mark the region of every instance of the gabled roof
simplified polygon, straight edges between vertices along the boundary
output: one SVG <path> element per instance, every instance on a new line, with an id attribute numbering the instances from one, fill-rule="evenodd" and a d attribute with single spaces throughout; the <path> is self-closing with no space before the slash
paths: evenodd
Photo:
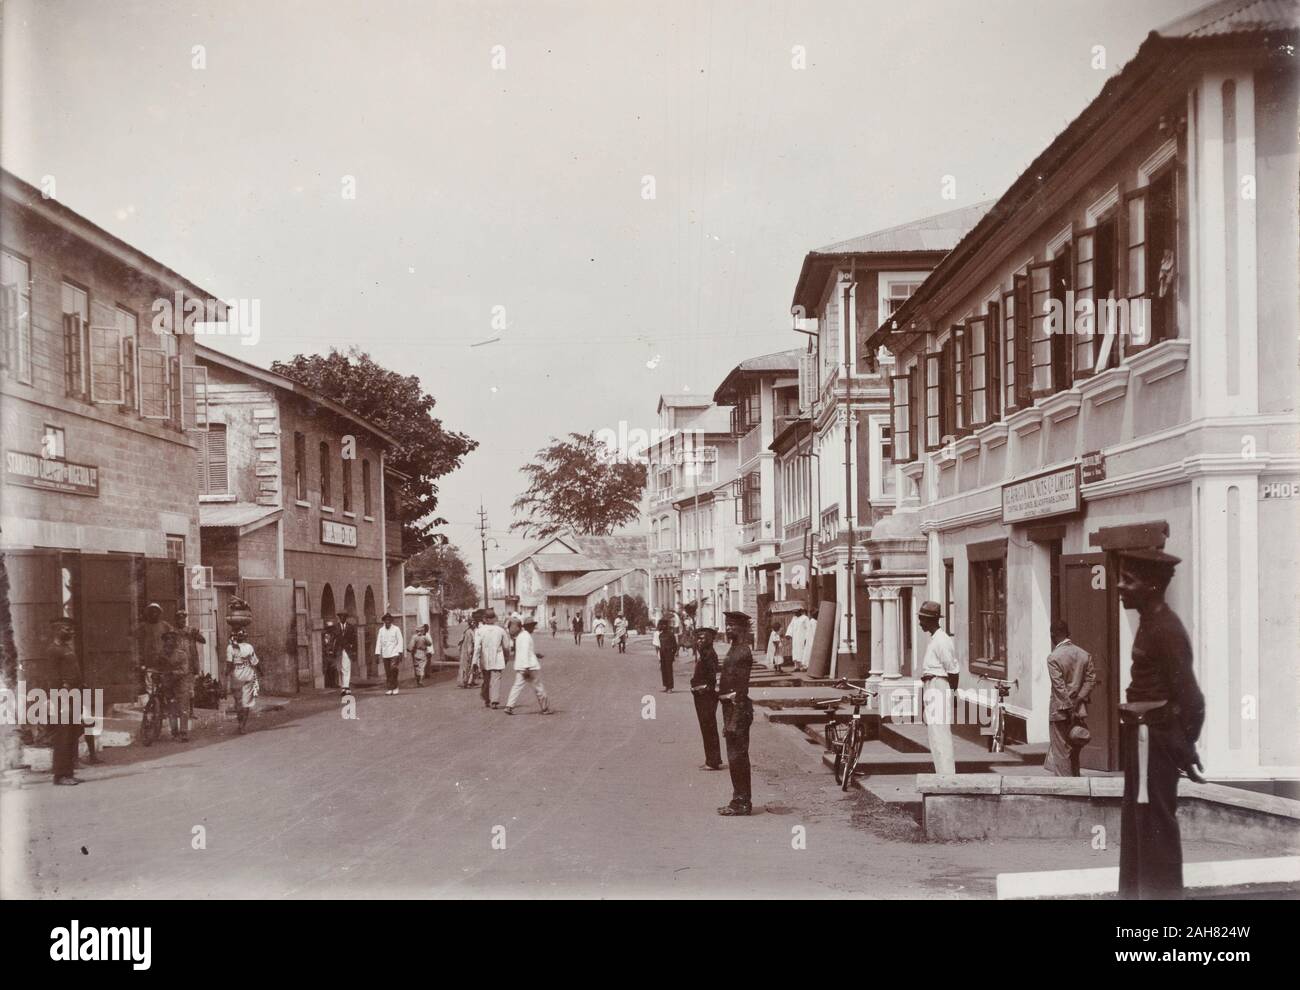
<path id="1" fill-rule="evenodd" d="M 578 548 L 575 544 L 571 542 L 571 538 L 555 535 L 527 546 L 500 564 L 490 570 L 504 570 L 517 565 L 525 560 L 538 554 L 545 548 L 557 542 L 561 543 L 576 553 Z"/>
<path id="2" fill-rule="evenodd" d="M 566 533 L 538 541 L 526 547 L 490 570 L 506 570 L 532 557 L 539 568 L 554 571 L 572 570 L 576 571 L 647 564 L 649 557 L 646 535 L 595 536 Z M 558 542 L 573 551 L 571 555 L 560 552 L 544 553 L 545 549 Z M 543 566 L 540 562 L 543 558 L 547 561 Z"/>
<path id="3" fill-rule="evenodd" d="M 361 427 L 389 446 L 396 446 L 397 440 L 372 422 L 352 412 L 339 403 L 292 379 L 280 374 L 257 366 L 196 342 L 195 349 L 195 359 L 217 365 L 293 394 Z"/>
<path id="4" fill-rule="evenodd" d="M 532 561 L 537 570 L 543 573 L 583 572 L 602 568 L 602 562 L 596 559 L 580 553 L 569 554 L 563 553 L 540 553 L 532 556 Z"/>
<path id="5" fill-rule="evenodd" d="M 811 316 L 822 297 L 826 279 L 832 269 L 849 259 L 862 259 L 865 263 L 873 256 L 911 256 L 915 264 L 926 267 L 951 249 L 982 218 L 992 205 L 990 201 L 945 212 L 835 243 L 809 252 L 804 258 L 791 307 L 802 306 L 806 317 Z"/>
<path id="6" fill-rule="evenodd" d="M 806 352 L 802 346 L 795 348 L 749 358 L 742 361 L 731 370 L 715 390 L 712 400 L 721 405 L 733 405 L 737 400 L 737 391 L 740 383 L 748 379 L 797 375 L 801 356 Z"/>
<path id="7" fill-rule="evenodd" d="M 660 396 L 658 411 L 662 411 L 665 408 L 691 408 L 704 407 L 710 405 L 711 401 L 708 396 L 704 395 L 688 393 L 678 393 L 676 394 L 665 394 Z"/>
<path id="8" fill-rule="evenodd" d="M 1143 88 L 1168 79 L 1180 66 L 1178 59 L 1192 57 L 1203 51 L 1240 50 L 1244 44 L 1281 60 L 1300 38 L 1300 4 L 1295 0 L 1220 0 L 1149 34 L 1131 60 L 1105 84 L 1096 98 L 1038 155 L 967 235 L 943 258 L 919 288 L 866 342 L 865 347 L 873 349 L 888 342 L 891 325 L 901 330 L 911 324 L 940 287 L 970 264 L 977 263 L 983 250 L 999 229 L 1021 211 L 1034 208 L 1035 197 L 1094 135 L 1113 125 L 1115 119 Z"/>
<path id="9" fill-rule="evenodd" d="M 636 568 L 623 568 L 619 569 L 606 569 L 593 571 L 546 592 L 546 597 L 584 597 L 634 572 Z"/>

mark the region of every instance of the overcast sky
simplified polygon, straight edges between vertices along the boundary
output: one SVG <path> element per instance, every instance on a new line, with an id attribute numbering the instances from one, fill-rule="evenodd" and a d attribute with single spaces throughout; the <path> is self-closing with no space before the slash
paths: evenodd
<path id="1" fill-rule="evenodd" d="M 710 392 L 740 358 L 802 343 L 790 330 L 789 302 L 804 253 L 831 242 L 997 196 L 1133 54 L 1148 31 L 1204 4 L 1196 0 L 832 0 L 511 2 L 7 0 L 4 6 L 2 164 L 31 183 L 53 175 L 59 200 L 219 296 L 261 300 L 261 342 L 227 347 L 254 364 L 357 343 L 385 366 L 419 375 L 445 423 L 482 442 L 460 471 L 442 482 L 442 512 L 477 573 L 476 511 L 481 496 L 503 553 L 523 544 L 508 532 L 511 502 L 525 484 L 517 470 L 550 436 L 628 424 L 652 429 L 661 392 Z M 943 176 L 956 177 L 956 201 L 940 198 Z M 493 314 L 505 313 L 502 340 L 472 347 L 495 336 Z M 1093 68 L 1095 45 L 1105 46 L 1106 69 Z M 643 197 L 643 176 L 654 176 L 654 199 Z M 345 177 L 355 178 L 355 199 L 343 196 Z M 806 68 L 795 68 L 795 45 L 806 51 Z"/>

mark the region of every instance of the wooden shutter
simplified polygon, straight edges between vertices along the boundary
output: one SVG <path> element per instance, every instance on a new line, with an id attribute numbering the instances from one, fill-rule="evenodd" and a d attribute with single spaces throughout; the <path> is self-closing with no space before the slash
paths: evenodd
<path id="1" fill-rule="evenodd" d="M 229 491 L 226 425 L 222 424 L 211 424 L 208 431 L 201 439 L 200 493 L 210 495 L 225 494 Z"/>
<path id="2" fill-rule="evenodd" d="M 925 353 L 925 403 L 926 451 L 936 450 L 942 445 L 944 405 L 943 392 L 943 375 L 944 359 L 942 351 Z"/>
<path id="3" fill-rule="evenodd" d="M 956 368 L 954 355 L 955 345 L 955 337 L 950 337 L 943 345 L 941 350 L 940 371 L 942 406 L 940 421 L 940 438 L 955 436 L 958 404 L 955 372 Z"/>
<path id="4" fill-rule="evenodd" d="M 812 408 L 816 395 L 816 376 L 815 353 L 806 352 L 800 355 L 799 364 L 799 382 L 798 401 L 800 410 L 805 411 Z"/>
<path id="5" fill-rule="evenodd" d="M 967 330 L 965 325 L 955 325 L 952 329 L 952 380 L 954 392 L 954 418 L 951 431 L 958 437 L 969 433 L 972 420 L 971 413 Z"/>
<path id="6" fill-rule="evenodd" d="M 134 338 L 122 335 L 121 340 L 121 365 L 123 404 L 132 409 L 137 406 L 136 389 L 136 347 Z"/>
<path id="7" fill-rule="evenodd" d="M 1013 280 L 1015 303 L 1014 327 L 1015 367 L 1015 384 L 1016 408 L 1026 408 L 1032 402 L 1032 374 L 1030 328 L 1030 308 L 1031 302 L 1030 281 L 1028 275 L 1015 275 Z"/>
<path id="8" fill-rule="evenodd" d="M 1093 293 L 1098 309 L 1095 326 L 1093 371 L 1098 372 L 1118 364 L 1120 342 L 1115 335 L 1118 329 L 1118 283 L 1117 220 L 1113 217 L 1097 225 L 1094 238 Z"/>
<path id="9" fill-rule="evenodd" d="M 13 365 L 17 348 L 18 324 L 18 290 L 16 285 L 0 285 L 0 366 L 9 367 Z"/>
<path id="10" fill-rule="evenodd" d="M 1074 317 L 1070 294 L 1073 283 L 1073 245 L 1068 243 L 1052 261 L 1052 298 L 1058 303 L 1061 316 L 1061 325 L 1052 327 L 1052 390 L 1055 392 L 1070 388 L 1071 382 L 1072 352 Z"/>
<path id="11" fill-rule="evenodd" d="M 1139 349 L 1149 344 L 1151 334 L 1148 280 L 1147 235 L 1147 215 L 1145 190 L 1128 194 L 1125 199 L 1126 245 L 1125 293 L 1128 303 L 1128 336 L 1124 343 L 1125 352 Z"/>
<path id="12" fill-rule="evenodd" d="M 89 327 L 90 337 L 90 394 L 92 402 L 121 405 L 125 403 L 123 361 L 124 349 L 121 331 L 117 326 L 93 326 Z"/>
<path id="13" fill-rule="evenodd" d="M 986 397 L 988 416 L 988 422 L 996 422 L 1000 416 L 1002 395 L 1001 328 L 1000 308 L 997 301 L 989 301 L 987 307 L 985 336 L 987 388 Z"/>
<path id="14" fill-rule="evenodd" d="M 65 378 L 65 391 L 68 396 L 77 397 L 84 393 L 82 358 L 83 321 L 77 313 L 64 313 L 62 317 Z"/>
<path id="15" fill-rule="evenodd" d="M 184 413 L 183 408 L 183 391 L 180 356 L 172 356 L 168 362 L 168 396 L 169 418 L 176 427 L 183 428 Z"/>
<path id="16" fill-rule="evenodd" d="M 891 434 L 893 442 L 893 460 L 898 463 L 906 463 L 913 459 L 911 420 L 911 374 L 891 376 Z"/>

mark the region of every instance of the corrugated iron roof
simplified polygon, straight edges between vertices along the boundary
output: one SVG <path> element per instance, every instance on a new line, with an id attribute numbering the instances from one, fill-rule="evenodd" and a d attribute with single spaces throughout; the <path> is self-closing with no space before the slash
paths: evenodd
<path id="1" fill-rule="evenodd" d="M 548 598 L 557 597 L 584 597 L 610 584 L 635 571 L 635 567 L 618 569 L 596 570 L 550 590 L 546 593 Z"/>
<path id="2" fill-rule="evenodd" d="M 544 573 L 567 572 L 582 572 L 602 568 L 602 562 L 584 554 L 545 553 L 533 555 L 532 559 L 534 566 L 540 571 Z"/>
<path id="3" fill-rule="evenodd" d="M 234 502 L 236 503 L 200 503 L 199 510 L 201 528 L 238 528 L 243 530 L 253 524 L 270 522 L 272 517 L 279 515 L 282 511 L 280 507 L 272 506 L 265 506 L 254 503 Z"/>
<path id="4" fill-rule="evenodd" d="M 1293 0 L 1220 0 L 1158 29 L 1154 33 L 1163 37 L 1208 37 L 1247 32 L 1278 30 L 1300 27 L 1300 4 Z"/>
<path id="5" fill-rule="evenodd" d="M 993 206 L 993 201 L 987 201 L 880 230 L 816 249 L 813 254 L 900 253 L 950 250 L 983 216 Z"/>

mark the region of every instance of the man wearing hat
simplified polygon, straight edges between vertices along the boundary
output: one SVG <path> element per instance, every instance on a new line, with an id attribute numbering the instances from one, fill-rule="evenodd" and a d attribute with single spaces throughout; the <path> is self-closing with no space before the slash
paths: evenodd
<path id="1" fill-rule="evenodd" d="M 951 692 L 960 670 L 952 637 L 941 626 L 942 610 L 936 601 L 924 601 L 918 610 L 918 624 L 930 637 L 921 668 L 922 698 L 922 711 L 927 730 L 929 747 L 937 774 L 955 774 L 956 770 L 950 721 L 952 713 Z"/>
<path id="2" fill-rule="evenodd" d="M 722 762 L 717 724 L 718 695 L 717 691 L 718 659 L 714 646 L 716 630 L 708 627 L 701 627 L 696 630 L 696 662 L 690 684 L 705 751 L 705 762 L 699 769 L 712 771 L 721 770 Z"/>
<path id="3" fill-rule="evenodd" d="M 356 627 L 345 610 L 336 614 L 339 621 L 336 640 L 339 660 L 341 696 L 350 694 L 350 681 L 352 660 L 351 652 L 356 649 Z"/>
<path id="4" fill-rule="evenodd" d="M 53 783 L 57 785 L 76 785 L 82 781 L 74 776 L 79 737 L 84 729 L 79 710 L 75 720 L 70 705 L 55 703 L 54 692 L 79 691 L 83 685 L 80 665 L 73 642 L 73 624 L 69 619 L 62 617 L 53 620 L 53 641 L 47 655 L 50 661 L 49 684 L 51 695 L 48 712 L 52 733 Z"/>
<path id="5" fill-rule="evenodd" d="M 748 693 L 750 674 L 753 659 L 750 644 L 750 618 L 745 612 L 724 612 L 730 648 L 722 663 L 718 693 L 722 703 L 724 735 L 733 790 L 732 802 L 717 811 L 722 816 L 749 816 L 752 812 L 751 775 L 749 756 L 749 733 L 753 718 L 752 705 Z"/>
<path id="6" fill-rule="evenodd" d="M 474 656 L 475 634 L 482 616 L 482 609 L 474 609 L 469 616 L 469 620 L 458 647 L 458 658 L 459 662 L 457 684 L 461 688 L 471 688 L 475 682 L 476 668 L 474 664 Z"/>
<path id="7" fill-rule="evenodd" d="M 1047 773 L 1062 776 L 1080 776 L 1080 752 L 1090 739 L 1084 720 L 1087 715 L 1087 702 L 1095 685 L 1095 671 L 1090 655 L 1070 641 L 1066 621 L 1058 619 L 1051 623 L 1050 632 L 1053 648 L 1046 662 L 1051 686 L 1049 719 L 1050 745 L 1044 768 Z"/>
<path id="8" fill-rule="evenodd" d="M 500 709 L 501 680 L 506 663 L 506 631 L 496 623 L 496 613 L 491 607 L 483 612 L 483 620 L 476 631 L 473 660 L 483 673 L 481 695 L 485 708 Z"/>
<path id="9" fill-rule="evenodd" d="M 1121 819 L 1119 894 L 1124 899 L 1167 899 L 1183 897 L 1181 837 L 1177 820 L 1177 788 L 1181 772 L 1196 782 L 1204 782 L 1195 746 L 1205 718 L 1205 702 L 1195 678 L 1190 640 L 1182 623 L 1165 602 L 1165 592 L 1180 559 L 1159 549 L 1121 551 L 1118 592 L 1124 608 L 1138 611 L 1139 621 L 1132 648 L 1131 679 L 1126 692 L 1126 703 L 1120 705 L 1121 755 L 1125 780 Z"/>
<path id="10" fill-rule="evenodd" d="M 552 714 L 544 687 L 540 678 L 540 659 L 542 655 L 536 652 L 533 635 L 537 622 L 536 617 L 531 615 L 518 619 L 511 618 L 510 631 L 514 637 L 514 661 L 515 679 L 509 694 L 505 708 L 506 714 L 511 715 L 526 685 L 532 687 L 539 704 L 542 715 Z"/>
<path id="11" fill-rule="evenodd" d="M 404 652 L 403 636 L 400 629 L 394 625 L 392 614 L 386 612 L 382 617 L 382 625 L 377 633 L 374 654 L 381 659 L 386 675 L 387 695 L 395 695 L 399 693 L 398 685 L 400 662 Z"/>
<path id="12" fill-rule="evenodd" d="M 143 624 L 140 628 L 140 655 L 143 666 L 153 669 L 163 669 L 162 662 L 164 658 L 163 649 L 163 638 L 166 633 L 174 631 L 172 625 L 162 618 L 163 611 L 161 605 L 152 601 L 145 607 Z"/>

